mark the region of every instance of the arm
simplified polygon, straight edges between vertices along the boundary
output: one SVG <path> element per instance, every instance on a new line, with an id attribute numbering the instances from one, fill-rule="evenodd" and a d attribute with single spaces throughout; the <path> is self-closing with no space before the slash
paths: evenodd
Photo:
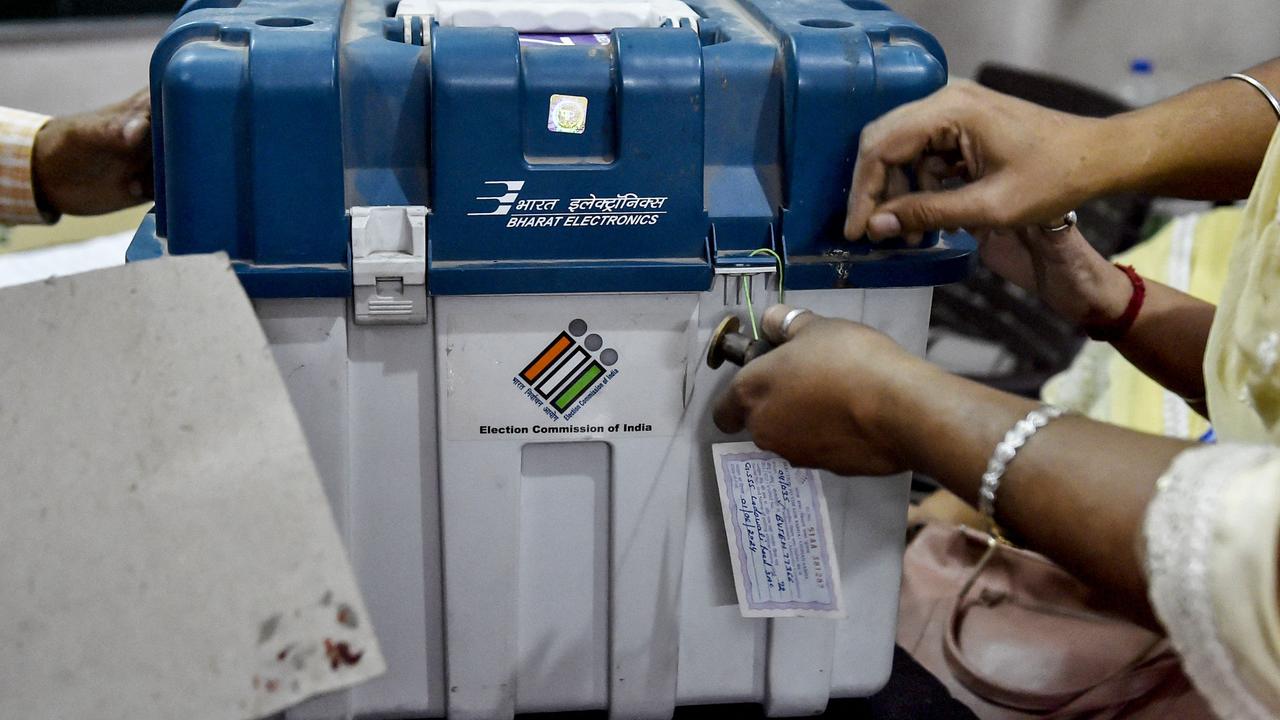
<path id="1" fill-rule="evenodd" d="M 1256 89 L 1239 80 L 1227 79 L 1203 84 L 1164 101 L 1099 123 L 1090 165 L 1098 169 L 1092 194 L 1099 195 L 1134 189 L 1151 194 L 1210 200 L 1232 200 L 1247 197 L 1277 124 L 1274 110 Z M 1274 92 L 1280 91 L 1280 58 L 1258 65 L 1245 71 Z"/>
<path id="2" fill-rule="evenodd" d="M 923 100 L 898 108 L 864 128 L 850 194 L 845 236 L 853 240 L 866 235 L 875 240 L 934 229 L 1003 227 L 1050 222 L 1092 197 L 1128 190 L 1206 199 L 1235 199 L 1247 196 L 1277 123 L 1275 113 L 1257 90 L 1236 79 L 1207 83 L 1147 108 L 1100 120 L 1057 112 L 965 82 L 957 82 Z M 1248 70 L 1262 84 L 1280 90 L 1280 59 Z M 904 192 L 903 167 L 914 166 L 925 192 Z M 968 182 L 957 190 L 941 191 L 942 181 L 957 178 Z"/>
<path id="3" fill-rule="evenodd" d="M 1123 315 L 1134 290 L 1126 274 L 1097 252 L 1076 229 L 1049 234 L 1034 226 L 1011 230 L 985 230 L 977 233 L 983 262 L 997 274 L 1036 294 L 1055 312 L 1077 327 L 1113 320 Z M 1204 415 L 1203 356 L 1216 307 L 1159 283 L 1146 280 L 1146 297 L 1132 326 L 1113 346 L 1141 371 L 1171 391 L 1187 399 L 1193 408 Z"/>
<path id="4" fill-rule="evenodd" d="M 1208 418 L 1203 370 L 1204 355 L 1215 312 L 1215 306 L 1162 284 L 1146 280 L 1147 297 L 1133 326 L 1114 346 L 1130 363 L 1165 388 L 1180 396 L 1199 414 Z M 1121 272 L 1113 267 L 1115 274 Z"/>
<path id="5" fill-rule="evenodd" d="M 951 375 L 905 352 L 887 337 L 865 326 L 806 314 L 793 321 L 787 341 L 742 370 L 716 408 L 715 423 L 728 433 L 748 428 L 757 444 L 803 466 L 825 468 L 844 475 L 879 475 L 911 469 L 927 473 L 961 497 L 974 500 L 990 454 L 1003 435 L 1036 404 Z M 1031 439 L 1009 466 L 996 502 L 997 520 L 1027 546 L 1048 555 L 1089 582 L 1114 592 L 1118 605 L 1136 617 L 1152 623 L 1142 568 L 1137 549 L 1143 513 L 1154 492 L 1154 483 L 1176 455 L 1191 443 L 1133 432 L 1077 417 L 1055 420 Z M 776 306 L 765 314 L 765 331 L 775 341 L 786 307 Z"/>
<path id="6" fill-rule="evenodd" d="M 1139 433 L 1074 415 L 1056 420 L 1033 436 L 1009 465 L 997 495 L 996 519 L 1013 539 L 1053 559 L 1087 583 L 1113 592 L 1118 610 L 1153 626 L 1140 550 L 1143 516 L 1155 492 L 1155 482 L 1179 453 L 1192 443 Z M 912 468 L 931 476 L 960 497 L 975 502 L 989 456 L 1006 432 L 1038 403 L 996 391 L 929 366 L 919 371 L 917 387 L 895 384 L 877 421 L 887 423 Z M 921 392 L 920 383 L 931 388 L 928 398 Z"/>

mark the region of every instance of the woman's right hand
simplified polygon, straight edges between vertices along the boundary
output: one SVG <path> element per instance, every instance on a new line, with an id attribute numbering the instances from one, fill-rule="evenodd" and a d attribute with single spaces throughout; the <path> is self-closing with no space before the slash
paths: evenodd
<path id="1" fill-rule="evenodd" d="M 852 241 L 866 236 L 875 241 L 901 236 L 916 240 L 923 231 L 963 227 L 971 231 L 1050 223 L 1101 190 L 1106 163 L 1093 158 L 1096 143 L 1093 135 L 1102 121 L 1054 111 L 963 81 L 954 81 L 937 93 L 889 112 L 863 130 L 851 188 L 845 234 Z M 914 169 L 921 191 L 910 191 L 905 169 Z M 949 181 L 964 181 L 957 189 L 942 190 Z"/>

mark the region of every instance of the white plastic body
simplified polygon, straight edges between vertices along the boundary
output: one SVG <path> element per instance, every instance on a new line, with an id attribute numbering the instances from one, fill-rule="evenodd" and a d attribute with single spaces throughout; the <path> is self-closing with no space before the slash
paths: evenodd
<path id="1" fill-rule="evenodd" d="M 402 0 L 397 7 L 396 16 L 432 18 L 442 26 L 475 27 L 510 27 L 522 33 L 600 33 L 623 27 L 659 27 L 669 21 L 674 26 L 685 24 L 696 29 L 699 15 L 679 0 Z"/>
<path id="2" fill-rule="evenodd" d="M 819 713 L 831 698 L 868 696 L 886 682 L 891 666 L 909 478 L 825 478 L 849 619 L 743 619 L 736 604 L 708 445 L 728 439 L 710 421 L 711 402 L 733 377 L 734 367 L 711 370 L 703 362 L 710 332 L 726 312 L 746 313 L 732 302 L 738 277 L 719 276 L 712 291 L 703 294 L 469 297 L 435 297 L 427 326 L 355 325 L 345 300 L 259 300 L 255 304 L 311 444 L 390 668 L 385 676 L 353 690 L 323 697 L 289 711 L 289 720 L 382 717 L 510 718 L 517 712 L 603 709 L 615 718 L 669 718 L 677 705 L 756 702 L 778 717 Z M 579 318 L 617 354 L 616 375 L 566 423 L 607 430 L 575 434 L 480 434 L 480 427 L 557 426 L 512 380 L 570 322 Z M 921 289 L 792 292 L 787 300 L 830 315 L 863 321 L 890 334 L 917 354 L 925 349 L 931 290 Z M 758 275 L 752 293 L 759 308 L 777 299 Z M 607 432 L 614 424 L 651 431 Z"/>

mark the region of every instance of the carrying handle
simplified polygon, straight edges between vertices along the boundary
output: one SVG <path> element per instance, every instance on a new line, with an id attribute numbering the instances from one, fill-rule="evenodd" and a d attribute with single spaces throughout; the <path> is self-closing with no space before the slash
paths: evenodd
<path id="1" fill-rule="evenodd" d="M 979 577 L 1003 544 L 994 535 L 987 535 L 985 552 L 959 591 L 943 637 L 944 656 L 954 675 L 966 688 L 986 701 L 1018 710 L 1040 713 L 1071 713 L 1115 707 L 1143 696 L 1161 684 L 1178 665 L 1177 658 L 1168 652 L 1164 638 L 1157 638 L 1126 664 L 1098 682 L 1081 687 L 1059 691 L 1011 687 L 999 679 L 987 676 L 970 662 L 959 642 L 960 631 L 965 615 L 965 601 Z M 1109 622 L 1105 618 L 1094 616 L 1100 622 Z"/>
<path id="2" fill-rule="evenodd" d="M 614 0 L 606 2 L 598 0 L 401 0 L 397 7 L 396 17 L 432 17 L 439 26 L 470 27 L 511 27 L 521 33 L 571 34 L 606 33 L 618 27 L 661 27 L 669 22 L 672 27 L 688 26 L 697 31 L 699 15 L 681 0 Z"/>

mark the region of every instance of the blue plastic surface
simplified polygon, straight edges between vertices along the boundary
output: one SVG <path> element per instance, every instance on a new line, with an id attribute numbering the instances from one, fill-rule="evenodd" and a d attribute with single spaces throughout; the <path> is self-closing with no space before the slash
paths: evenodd
<path id="1" fill-rule="evenodd" d="M 841 238 L 846 196 L 861 129 L 896 105 L 925 96 L 945 83 L 946 63 L 938 43 L 922 29 L 870 0 L 694 0 L 701 28 L 617 28 L 606 45 L 564 47 L 522 43 L 511 28 L 442 28 L 411 19 L 408 35 L 390 0 L 190 0 L 155 51 L 151 67 L 157 188 L 156 217 L 140 228 L 131 260 L 155 253 L 228 252 L 250 295 L 265 297 L 350 295 L 348 207 L 379 205 L 428 205 L 428 291 L 432 294 L 701 291 L 710 287 L 714 269 L 772 263 L 749 252 L 770 247 L 785 258 L 789 289 L 933 285 L 964 277 L 973 242 L 954 236 L 926 249 L 876 250 Z M 586 99 L 585 123 L 567 132 L 551 123 L 558 96 Z"/>

